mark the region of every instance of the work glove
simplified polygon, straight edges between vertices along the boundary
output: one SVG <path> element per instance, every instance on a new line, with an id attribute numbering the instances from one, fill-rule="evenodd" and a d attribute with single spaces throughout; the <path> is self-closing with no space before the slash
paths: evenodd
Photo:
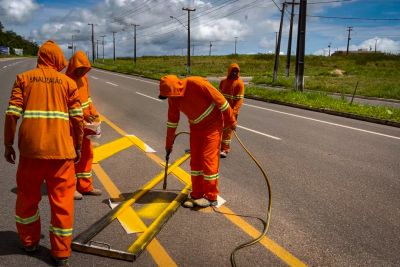
<path id="1" fill-rule="evenodd" d="M 4 156 L 7 162 L 12 163 L 10 164 L 15 164 L 16 155 L 15 151 L 12 146 L 5 146 L 5 149 Z"/>
<path id="2" fill-rule="evenodd" d="M 93 123 L 98 117 L 97 115 L 91 115 L 86 117 L 85 116 L 85 121 L 89 123 Z"/>
<path id="3" fill-rule="evenodd" d="M 81 150 L 79 149 L 75 149 L 76 155 L 76 157 L 74 161 L 75 164 L 79 162 L 81 158 Z"/>
<path id="4" fill-rule="evenodd" d="M 234 131 L 236 130 L 237 123 L 235 123 L 231 125 L 230 129 Z"/>

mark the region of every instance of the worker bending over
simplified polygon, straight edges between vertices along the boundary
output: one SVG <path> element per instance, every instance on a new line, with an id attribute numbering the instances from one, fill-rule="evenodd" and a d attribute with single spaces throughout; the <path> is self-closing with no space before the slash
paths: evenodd
<path id="1" fill-rule="evenodd" d="M 234 63 L 229 66 L 228 71 L 227 77 L 221 81 L 219 85 L 219 89 L 224 96 L 227 100 L 230 106 L 233 110 L 234 116 L 238 119 L 239 110 L 243 103 L 244 95 L 244 84 L 243 80 L 239 78 L 240 71 L 239 64 Z M 225 128 L 222 135 L 220 158 L 226 158 L 228 153 L 230 152 L 230 147 L 232 132 L 231 128 Z"/>
<path id="2" fill-rule="evenodd" d="M 37 68 L 18 75 L 12 89 L 8 108 L 6 112 L 4 131 L 5 158 L 8 162 L 15 164 L 16 153 L 13 147 L 17 121 L 21 116 L 22 122 L 19 128 L 18 146 L 20 154 L 16 177 L 17 187 L 16 212 L 15 217 L 18 234 L 23 247 L 26 252 L 32 252 L 38 249 L 41 236 L 41 225 L 40 214 L 38 206 L 42 196 L 40 187 L 45 183 L 51 210 L 50 232 L 51 254 L 56 261 L 57 266 L 68 266 L 68 259 L 71 253 L 71 247 L 74 213 L 74 198 L 75 182 L 74 159 L 79 160 L 83 133 L 83 118 L 78 89 L 74 81 L 60 72 L 66 65 L 66 61 L 59 46 L 54 41 L 47 41 L 40 48 L 38 54 Z"/>
<path id="3" fill-rule="evenodd" d="M 92 167 L 93 155 L 93 147 L 89 137 L 100 134 L 100 123 L 99 116 L 91 100 L 88 79 L 86 74 L 91 70 L 91 66 L 87 57 L 83 51 L 78 51 L 70 59 L 66 74 L 75 81 L 78 87 L 83 112 L 84 124 L 84 134 L 81 153 L 82 153 L 81 160 L 75 165 L 76 187 L 74 198 L 78 200 L 82 199 L 82 195 L 100 195 L 102 194 L 101 190 L 93 187 Z"/>
<path id="4" fill-rule="evenodd" d="M 180 117 L 180 112 L 184 113 L 189 120 L 190 127 L 191 175 L 192 187 L 191 198 L 189 198 L 182 204 L 186 207 L 200 206 L 201 207 L 213 206 L 217 205 L 219 169 L 219 153 L 221 138 L 223 127 L 235 129 L 236 121 L 232 110 L 223 95 L 205 79 L 200 77 L 190 77 L 180 80 L 176 75 L 168 75 L 160 79 L 160 93 L 159 98 L 164 99 L 168 98 L 168 114 L 166 143 L 165 147 L 168 154 L 172 151 L 175 133 Z"/>

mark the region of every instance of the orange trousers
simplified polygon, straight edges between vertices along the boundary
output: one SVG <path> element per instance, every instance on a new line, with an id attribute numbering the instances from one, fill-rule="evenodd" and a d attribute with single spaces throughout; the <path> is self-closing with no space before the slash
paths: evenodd
<path id="1" fill-rule="evenodd" d="M 191 197 L 195 199 L 204 197 L 212 201 L 216 201 L 219 192 L 218 188 L 219 170 L 219 148 L 220 148 L 222 129 L 208 129 L 200 131 L 196 130 L 191 130 L 190 137 L 191 160 L 190 164 L 191 168 L 191 174 L 192 188 Z"/>
<path id="2" fill-rule="evenodd" d="M 231 141 L 232 133 L 233 132 L 231 128 L 227 128 L 223 130 L 222 136 L 221 147 L 221 151 L 230 152 L 230 145 Z"/>
<path id="3" fill-rule="evenodd" d="M 90 140 L 86 137 L 87 133 L 85 129 L 85 135 L 83 138 L 81 152 L 81 158 L 79 162 L 75 166 L 75 175 L 77 180 L 76 183 L 76 190 L 81 193 L 89 192 L 93 190 L 92 165 L 93 159 L 93 147 Z"/>
<path id="4" fill-rule="evenodd" d="M 27 246 L 35 245 L 39 244 L 41 232 L 41 226 L 39 210 L 38 206 L 42 196 L 41 189 L 42 184 L 45 182 L 51 209 L 51 221 L 50 230 L 51 254 L 55 257 L 69 257 L 71 253 L 71 248 L 74 212 L 74 192 L 75 188 L 74 165 L 73 160 L 51 160 L 26 158 L 21 156 L 19 162 L 16 178 L 17 182 L 16 218 L 16 226 L 22 245 Z"/>

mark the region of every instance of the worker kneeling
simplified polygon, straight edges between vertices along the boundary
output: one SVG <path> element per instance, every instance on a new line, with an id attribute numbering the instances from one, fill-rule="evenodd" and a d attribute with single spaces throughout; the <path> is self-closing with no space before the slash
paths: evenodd
<path id="1" fill-rule="evenodd" d="M 188 117 L 190 126 L 191 175 L 192 187 L 191 197 L 184 202 L 183 206 L 190 208 L 194 206 L 204 207 L 217 205 L 219 169 L 219 154 L 222 132 L 223 128 L 230 128 L 234 130 L 236 126 L 236 120 L 232 110 L 223 95 L 205 79 L 200 77 L 189 77 L 181 80 L 176 75 L 168 75 L 161 78 L 160 83 L 160 99 L 168 99 L 168 114 L 166 144 L 165 146 L 167 154 L 171 153 L 176 129 L 178 125 L 180 117 L 180 111 Z"/>

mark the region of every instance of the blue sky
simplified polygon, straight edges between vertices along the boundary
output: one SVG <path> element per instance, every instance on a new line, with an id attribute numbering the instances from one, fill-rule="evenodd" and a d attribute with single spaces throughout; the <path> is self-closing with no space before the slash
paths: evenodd
<path id="1" fill-rule="evenodd" d="M 99 51 L 102 51 L 101 36 L 105 34 L 105 57 L 112 57 L 112 31 L 116 32 L 117 56 L 133 56 L 133 28 L 130 24 L 140 24 L 137 28 L 137 55 L 186 55 L 187 30 L 170 15 L 187 25 L 187 12 L 182 11 L 182 7 L 192 7 L 197 9 L 191 15 L 192 53 L 204 55 L 210 53 L 210 41 L 212 45 L 212 54 L 232 54 L 236 43 L 237 53 L 249 54 L 258 53 L 273 53 L 275 46 L 275 34 L 279 27 L 280 12 L 276 5 L 281 6 L 281 0 L 233 0 L 194 1 L 180 0 L 79 0 L 62 1 L 36 0 L 0 0 L 0 19 L 7 30 L 12 30 L 39 43 L 51 38 L 61 45 L 68 57 L 71 51 L 67 48 L 73 34 L 77 48 L 91 53 L 90 30 L 88 23 L 95 23 L 95 39 L 100 41 Z M 328 54 L 328 45 L 331 44 L 331 51 L 347 49 L 347 27 L 352 26 L 350 49 L 375 49 L 375 44 L 380 52 L 400 53 L 400 0 L 308 0 L 306 46 L 306 54 Z M 286 54 L 289 22 L 289 9 L 285 14 L 281 52 Z M 295 16 L 293 47 L 294 54 L 298 16 Z M 339 18 L 321 18 L 325 16 Z M 344 18 L 361 18 L 359 19 L 342 19 Z"/>

